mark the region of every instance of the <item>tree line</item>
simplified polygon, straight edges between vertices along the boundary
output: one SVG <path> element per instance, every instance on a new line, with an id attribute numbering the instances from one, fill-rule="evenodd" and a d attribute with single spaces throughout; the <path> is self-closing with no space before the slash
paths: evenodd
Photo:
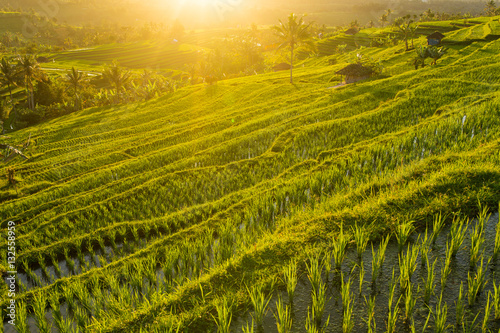
<path id="1" fill-rule="evenodd" d="M 27 54 L 9 58 L 4 56 L 0 62 L 0 87 L 4 92 L 4 96 L 0 98 L 0 124 L 3 131 L 17 129 L 34 124 L 52 118 L 93 106 L 104 106 L 151 99 L 174 90 L 184 82 L 145 69 L 142 73 L 133 73 L 120 66 L 114 61 L 100 72 L 96 73 L 91 73 L 72 68 L 63 74 L 48 74 L 46 70 L 42 69 L 34 55 Z"/>

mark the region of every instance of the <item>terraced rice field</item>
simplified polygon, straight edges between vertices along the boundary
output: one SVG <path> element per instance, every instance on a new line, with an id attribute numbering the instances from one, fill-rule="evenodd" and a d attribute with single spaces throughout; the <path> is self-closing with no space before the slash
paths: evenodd
<path id="1" fill-rule="evenodd" d="M 150 102 L 88 109 L 10 134 L 13 142 L 23 142 L 31 135 L 27 161 L 15 160 L 0 168 L 1 175 L 14 167 L 17 183 L 15 187 L 3 179 L 0 212 L 1 231 L 6 233 L 11 220 L 15 226 L 16 242 L 17 328 L 22 332 L 74 331 L 99 332 L 190 332 L 238 331 L 262 317 L 270 332 L 278 331 L 276 324 L 287 325 L 287 286 L 296 272 L 308 272 L 308 281 L 316 281 L 315 307 L 325 297 L 340 297 L 323 281 L 339 261 L 330 261 L 330 270 L 312 265 L 343 248 L 354 249 L 361 240 L 355 236 L 358 226 L 366 233 L 365 240 L 374 242 L 374 254 L 386 235 L 402 235 L 401 226 L 412 220 L 413 244 L 403 252 L 423 249 L 417 235 L 429 227 L 429 234 L 440 214 L 445 225 L 477 217 L 484 207 L 496 212 L 500 198 L 500 106 L 498 76 L 500 40 L 480 40 L 464 46 L 454 45 L 437 65 L 415 70 L 408 63 L 415 54 L 401 52 L 403 46 L 362 50 L 383 62 L 387 69 L 384 75 L 359 83 L 330 90 L 337 71 L 356 55 L 357 51 L 339 57 L 339 65 L 325 66 L 320 59 L 310 59 L 295 71 L 295 85 L 288 84 L 288 72 L 274 73 L 222 81 L 215 85 L 191 85 Z M 309 297 L 291 321 L 298 332 L 323 326 L 329 314 L 332 319 L 326 331 L 339 332 L 340 307 L 327 306 L 319 321 L 307 319 Z M 386 330 L 393 322 L 401 323 L 403 312 L 394 311 L 400 293 L 395 291 L 391 303 L 383 295 L 375 301 L 377 331 Z M 441 322 L 454 323 L 454 314 L 445 314 L 437 292 L 430 297 L 431 308 L 418 309 L 414 317 L 418 322 L 439 310 Z M 345 297 L 358 286 L 346 287 L 352 270 L 352 284 L 360 273 L 348 261 L 340 260 L 345 274 L 339 282 Z M 470 274 L 478 274 L 484 246 L 478 238 L 476 255 L 460 245 L 460 256 L 467 254 L 475 264 Z M 6 315 L 7 289 L 1 289 L 4 332 L 13 332 Z M 257 304 L 262 295 L 282 295 L 281 301 L 273 297 L 269 312 Z M 467 326 L 478 312 L 474 304 L 465 306 Z M 362 317 L 368 320 L 369 304 L 357 299 Z M 0 246 L 5 271 L 7 241 L 3 236 Z M 392 251 L 384 272 L 385 279 L 396 258 Z M 473 282 L 463 281 L 465 294 L 474 290 Z M 394 279 L 399 286 L 406 273 L 396 271 Z M 298 287 L 297 296 L 303 298 L 311 290 Z M 433 330 L 440 321 L 431 315 L 429 330 Z M 412 288 L 419 305 L 425 295 Z M 497 328 L 492 315 L 484 325 Z M 361 252 L 367 263 L 371 252 Z M 302 275 L 299 286 L 308 283 Z M 357 319 L 356 327 L 367 327 Z M 478 304 L 485 301 L 483 293 Z"/>
<path id="2" fill-rule="evenodd" d="M 136 42 L 134 43 L 112 44 L 85 49 L 73 50 L 60 53 L 50 56 L 56 62 L 52 64 L 50 63 L 45 66 L 60 66 L 66 63 L 87 66 L 101 66 L 116 60 L 123 66 L 136 69 L 146 68 L 161 69 L 181 69 L 186 64 L 197 61 L 202 49 L 196 46 L 171 42 Z"/>

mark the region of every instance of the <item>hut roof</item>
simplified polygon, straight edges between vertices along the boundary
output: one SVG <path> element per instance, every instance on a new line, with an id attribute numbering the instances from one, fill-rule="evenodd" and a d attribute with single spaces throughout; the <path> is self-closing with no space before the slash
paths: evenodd
<path id="1" fill-rule="evenodd" d="M 349 35 L 354 35 L 358 33 L 358 29 L 354 27 L 352 27 L 343 32 L 346 34 Z"/>
<path id="2" fill-rule="evenodd" d="M 276 64 L 273 68 L 275 70 L 289 70 L 291 66 L 289 65 L 291 64 L 285 63 L 278 63 L 280 64 Z"/>
<path id="3" fill-rule="evenodd" d="M 369 68 L 365 67 L 360 64 L 351 64 L 336 72 L 336 74 L 343 75 L 358 76 L 362 77 L 363 76 L 371 75 L 373 72 L 373 70 Z"/>
<path id="4" fill-rule="evenodd" d="M 437 31 L 433 33 L 428 36 L 427 35 L 427 39 L 443 39 L 445 36 L 441 33 Z"/>

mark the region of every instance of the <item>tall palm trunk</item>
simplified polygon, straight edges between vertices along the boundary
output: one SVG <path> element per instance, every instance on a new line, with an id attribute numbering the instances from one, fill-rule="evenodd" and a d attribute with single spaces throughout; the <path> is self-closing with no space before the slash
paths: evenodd
<path id="1" fill-rule="evenodd" d="M 290 70 L 290 83 L 293 84 L 293 63 L 294 51 L 294 47 L 292 43 L 291 49 L 291 53 Z"/>
<path id="2" fill-rule="evenodd" d="M 74 86 L 75 96 L 74 105 L 75 111 L 78 111 L 80 108 L 79 103 L 79 99 L 78 94 L 77 87 L 76 85 Z"/>
<path id="3" fill-rule="evenodd" d="M 9 82 L 8 87 L 10 97 L 10 101 L 13 106 L 13 102 L 12 89 L 10 83 Z"/>

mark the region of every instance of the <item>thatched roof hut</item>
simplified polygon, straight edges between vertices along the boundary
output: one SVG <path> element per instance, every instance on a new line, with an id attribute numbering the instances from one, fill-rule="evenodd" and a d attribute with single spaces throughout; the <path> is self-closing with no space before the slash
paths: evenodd
<path id="1" fill-rule="evenodd" d="M 426 37 L 428 41 L 428 45 L 438 45 L 442 42 L 441 41 L 445 36 L 441 33 L 437 31 L 431 34 Z"/>
<path id="2" fill-rule="evenodd" d="M 356 27 L 352 27 L 343 32 L 347 35 L 354 35 L 358 33 L 359 31 Z"/>
<path id="3" fill-rule="evenodd" d="M 273 69 L 275 72 L 277 71 L 290 70 L 290 64 L 286 63 L 282 63 L 275 65 L 273 68 Z"/>
<path id="4" fill-rule="evenodd" d="M 346 77 L 345 80 L 346 83 L 351 83 L 366 79 L 370 77 L 373 73 L 373 69 L 365 67 L 360 64 L 351 64 L 336 72 L 336 74 L 338 74 Z"/>

